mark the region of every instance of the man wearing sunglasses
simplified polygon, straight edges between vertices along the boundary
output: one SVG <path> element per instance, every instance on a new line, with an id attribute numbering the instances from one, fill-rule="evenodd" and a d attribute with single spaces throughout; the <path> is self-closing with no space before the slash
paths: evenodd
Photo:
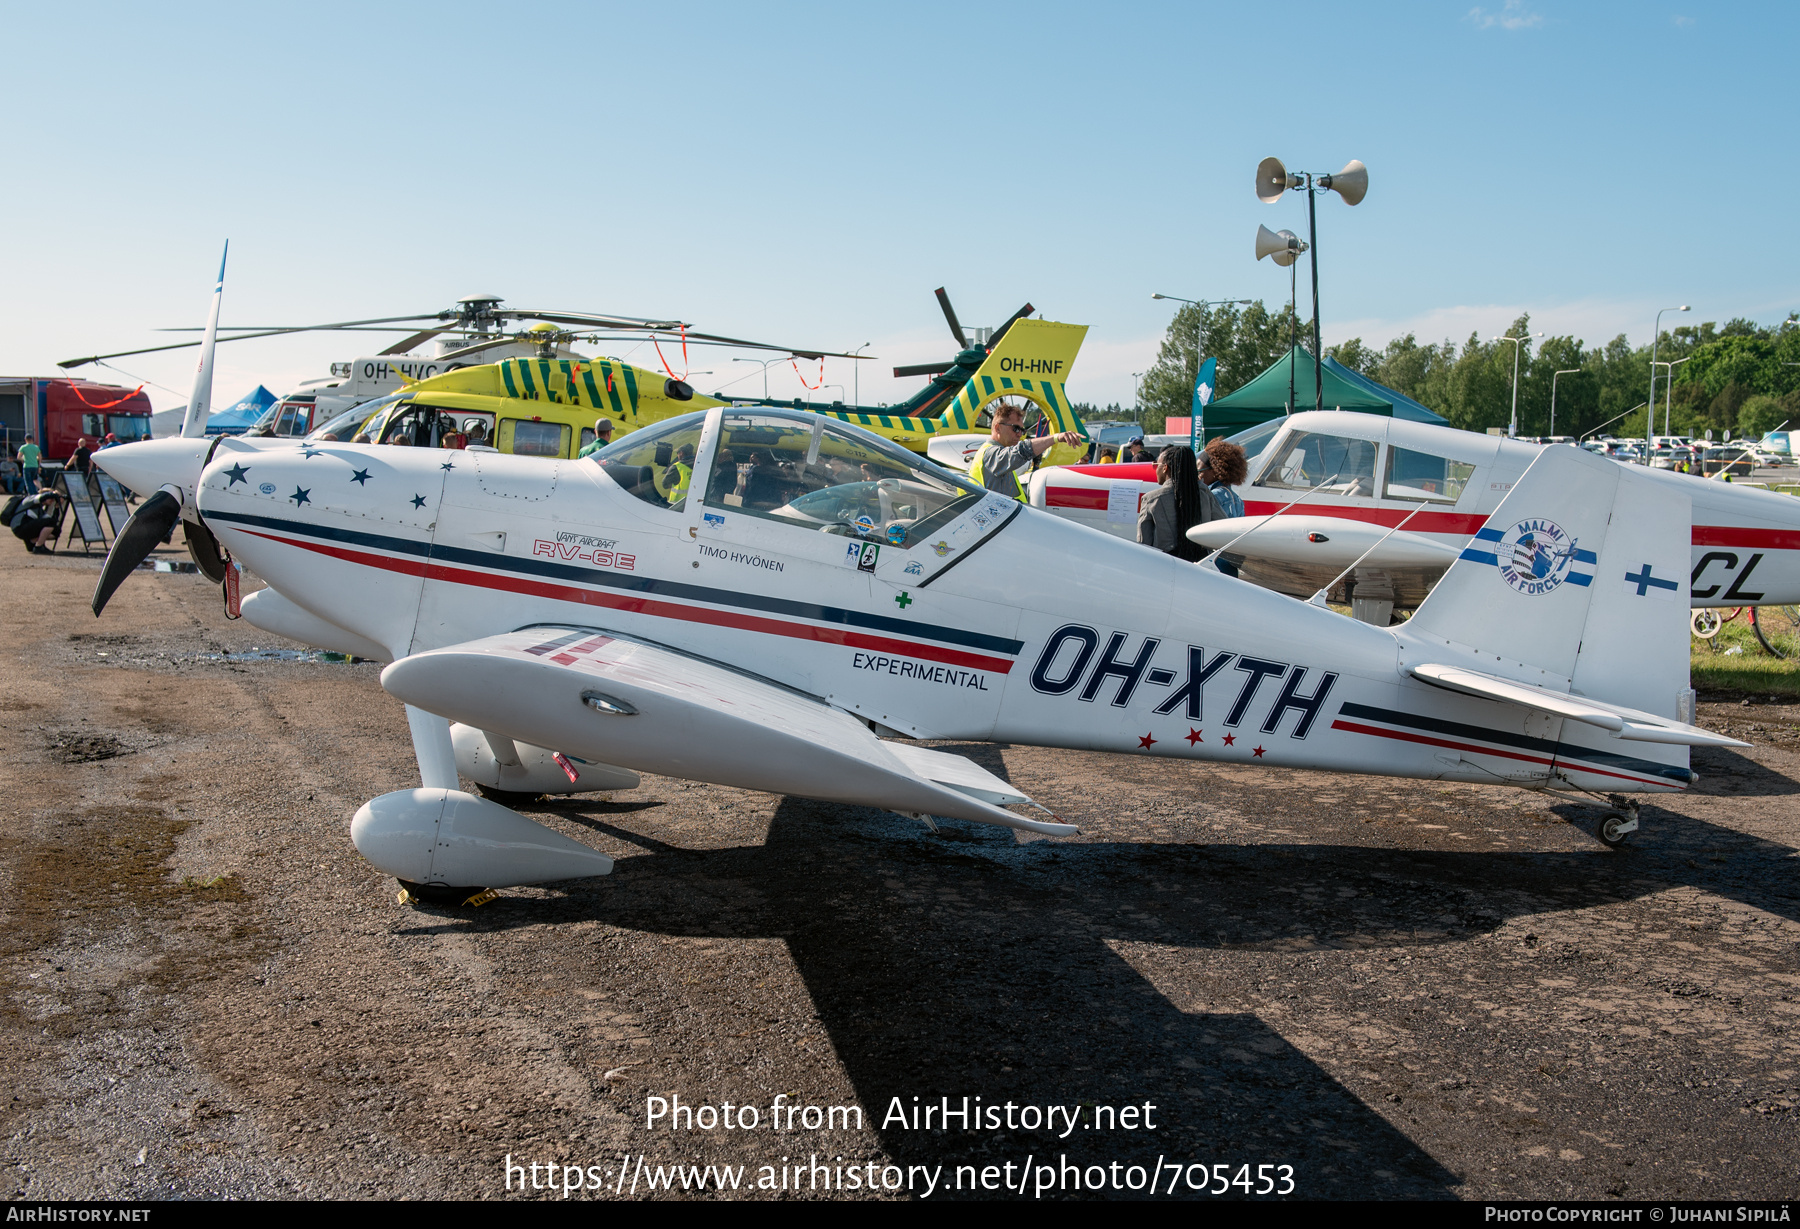
<path id="1" fill-rule="evenodd" d="M 1020 471 L 1029 471 L 1035 460 L 1057 443 L 1078 444 L 1082 439 L 1076 432 L 1068 432 L 1031 439 L 1024 439 L 1023 408 L 1016 406 L 1006 406 L 996 410 L 989 441 L 978 453 L 970 469 L 970 476 L 975 482 L 999 494 L 1025 501 L 1026 495 L 1019 476 Z"/>

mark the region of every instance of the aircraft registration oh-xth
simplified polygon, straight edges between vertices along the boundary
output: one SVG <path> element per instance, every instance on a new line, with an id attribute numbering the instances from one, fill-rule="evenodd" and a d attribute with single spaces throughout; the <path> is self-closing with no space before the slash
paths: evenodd
<path id="1" fill-rule="evenodd" d="M 798 411 L 719 407 L 650 426 L 581 461 L 344 445 L 257 452 L 221 442 L 194 493 L 200 531 L 269 584 L 241 604 L 252 624 L 302 642 L 387 660 L 381 684 L 407 707 L 422 784 L 373 799 L 352 820 L 352 839 L 366 858 L 427 900 L 468 900 L 480 889 L 605 873 L 610 860 L 462 787 L 458 775 L 501 795 L 613 788 L 643 772 L 1063 836 L 1074 827 L 1014 810 L 1030 800 L 970 760 L 896 740 L 969 739 L 1273 767 L 1297 767 L 1610 795 L 1601 838 L 1614 845 L 1637 825 L 1627 794 L 1685 789 L 1690 745 L 1744 745 L 1693 726 L 1687 679 L 1687 500 L 1641 473 L 1569 448 L 1544 451 L 1493 511 L 1492 524 L 1531 525 L 1566 544 L 1570 559 L 1549 584 L 1525 584 L 1493 563 L 1459 560 L 1405 626 L 1376 628 L 1073 524 L 990 492 L 861 428 Z M 152 496 L 116 545 L 95 595 L 95 610 L 181 512 L 151 453 L 123 445 L 95 456 L 117 479 Z M 693 451 L 691 486 L 673 500 L 654 479 L 663 456 Z"/>
<path id="2" fill-rule="evenodd" d="M 1351 569 L 1350 595 L 1374 608 L 1383 624 L 1392 608 L 1416 608 L 1458 557 L 1497 558 L 1523 550 L 1498 510 L 1545 446 L 1362 413 L 1315 411 L 1292 415 L 1253 462 L 1249 483 L 1239 489 L 1246 516 L 1201 525 L 1190 535 L 1197 544 L 1243 558 L 1242 578 L 1293 596 L 1309 597 Z M 1639 474 L 1668 499 L 1692 503 L 1686 591 L 1694 607 L 1800 603 L 1800 499 L 1662 470 L 1641 469 Z M 1155 487 L 1153 467 L 1147 465 L 1069 466 L 1033 476 L 1032 503 L 1122 537 L 1135 534 L 1134 493 Z M 1525 543 L 1542 547 L 1520 566 L 1562 574 L 1572 559 L 1548 537 Z"/>

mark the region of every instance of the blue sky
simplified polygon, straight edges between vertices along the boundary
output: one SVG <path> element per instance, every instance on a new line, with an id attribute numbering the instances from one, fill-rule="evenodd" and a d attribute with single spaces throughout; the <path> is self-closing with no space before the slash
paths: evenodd
<path id="1" fill-rule="evenodd" d="M 919 383 L 891 379 L 892 365 L 948 357 L 952 346 L 930 293 L 946 284 L 966 325 L 997 323 L 1027 299 L 1051 318 L 1092 326 L 1069 389 L 1080 400 L 1128 402 L 1169 317 L 1149 295 L 1286 298 L 1287 274 L 1252 258 L 1257 224 L 1306 232 L 1303 197 L 1262 206 L 1251 187 L 1261 157 L 1320 172 L 1363 159 L 1372 185 L 1362 205 L 1320 201 L 1320 261 L 1325 341 L 1498 333 L 1522 309 L 1549 332 L 1646 340 L 1656 308 L 1690 302 L 1695 320 L 1778 319 L 1799 306 L 1791 52 L 1800 42 L 1800 9 L 1790 4 L 1589 4 L 1503 0 L 1493 5 L 745 5 L 501 7 L 469 4 L 0 6 L 11 101 L 3 120 L 12 184 L 0 197 L 0 372 L 48 375 L 59 358 L 156 342 L 155 327 L 202 323 L 221 241 L 232 240 L 224 322 L 282 324 L 430 311 L 477 291 L 514 304 L 680 317 L 705 330 L 826 349 L 874 342 L 859 379 L 864 400 L 898 399 Z M 260 381 L 279 392 L 379 343 L 365 334 L 247 342 L 221 349 L 215 392 L 221 407 Z M 192 357 L 149 356 L 119 365 L 186 395 Z M 705 391 L 757 369 L 696 350 L 693 383 Z M 788 368 L 771 368 L 771 392 L 791 396 L 800 386 Z M 852 388 L 849 363 L 831 362 L 825 380 Z"/>

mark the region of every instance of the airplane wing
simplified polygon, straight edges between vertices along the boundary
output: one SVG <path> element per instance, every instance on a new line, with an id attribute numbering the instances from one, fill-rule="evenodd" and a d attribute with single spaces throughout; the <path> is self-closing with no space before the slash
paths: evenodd
<path id="1" fill-rule="evenodd" d="M 1727 746 L 1744 747 L 1750 744 L 1692 726 L 1631 709 L 1455 666 L 1428 663 L 1410 666 L 1409 673 L 1423 682 L 1455 692 L 1524 706 L 1555 716 L 1594 726 L 1625 740 L 1695 746 Z"/>
<path id="2" fill-rule="evenodd" d="M 1026 819 L 995 804 L 1029 802 L 1009 784 L 962 757 L 880 740 L 861 720 L 808 696 L 715 662 L 602 630 L 538 627 L 415 654 L 390 663 L 381 674 L 383 688 L 409 705 L 522 742 L 648 772 L 748 789 L 893 810 L 916 817 L 946 816 L 1058 836 L 1076 834 L 1074 825 Z"/>

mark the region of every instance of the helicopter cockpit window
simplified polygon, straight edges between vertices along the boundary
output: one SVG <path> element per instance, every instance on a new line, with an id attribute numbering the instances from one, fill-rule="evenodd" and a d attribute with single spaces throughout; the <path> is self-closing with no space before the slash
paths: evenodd
<path id="1" fill-rule="evenodd" d="M 1308 492 L 1316 488 L 1325 493 L 1348 496 L 1375 496 L 1374 471 L 1378 444 L 1374 441 L 1314 432 L 1294 432 L 1274 442 L 1256 486 Z"/>
<path id="2" fill-rule="evenodd" d="M 274 434 L 280 437 L 291 437 L 305 435 L 313 408 L 313 403 L 310 399 L 305 401 L 290 401 L 282 403 L 280 414 L 274 426 Z"/>
<path id="3" fill-rule="evenodd" d="M 705 414 L 690 414 L 635 431 L 590 456 L 617 485 L 638 498 L 653 505 L 679 511 L 684 509 Z"/>
<path id="4" fill-rule="evenodd" d="M 321 441 L 329 434 L 341 442 L 350 442 L 359 431 L 365 421 L 376 412 L 377 405 L 365 403 L 344 411 L 314 430 L 308 438 L 315 441 Z"/>
<path id="5" fill-rule="evenodd" d="M 718 449 L 703 499 L 708 506 L 779 521 L 801 528 L 907 546 L 945 524 L 983 496 L 983 490 L 898 447 L 837 428 L 820 416 L 735 413 L 724 415 Z"/>
<path id="6" fill-rule="evenodd" d="M 1383 498 L 1449 504 L 1457 502 L 1475 470 L 1475 465 L 1432 454 L 1390 446 Z"/>
<path id="7" fill-rule="evenodd" d="M 395 407 L 387 418 L 374 442 L 383 444 L 438 448 L 458 444 L 457 436 L 468 434 L 460 421 L 464 416 L 454 411 L 417 403 L 404 403 Z M 550 455 L 561 455 L 553 451 Z"/>

